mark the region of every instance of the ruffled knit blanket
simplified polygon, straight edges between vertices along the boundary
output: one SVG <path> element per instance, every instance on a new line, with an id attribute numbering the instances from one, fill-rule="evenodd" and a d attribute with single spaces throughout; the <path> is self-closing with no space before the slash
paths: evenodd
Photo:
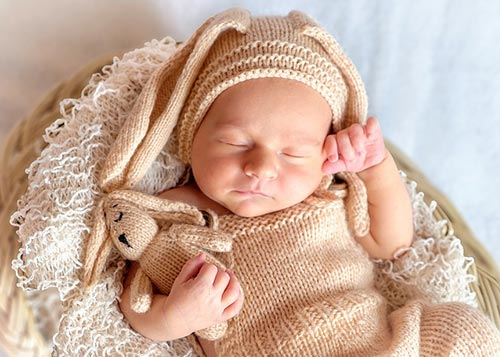
<path id="1" fill-rule="evenodd" d="M 185 339 L 164 343 L 155 343 L 131 330 L 118 307 L 125 267 L 123 260 L 115 251 L 110 257 L 105 271 L 97 284 L 86 290 L 81 288 L 80 274 L 83 260 L 85 241 L 93 223 L 93 211 L 102 194 L 97 185 L 97 175 L 110 148 L 135 101 L 150 76 L 176 49 L 176 42 L 170 38 L 146 43 L 144 47 L 127 53 L 121 59 L 115 58 L 112 64 L 103 68 L 102 73 L 94 75 L 78 99 L 67 99 L 61 102 L 61 117 L 45 130 L 44 140 L 49 144 L 28 169 L 29 187 L 18 203 L 18 211 L 13 214 L 10 222 L 17 227 L 22 247 L 12 264 L 19 279 L 19 286 L 25 290 L 33 304 L 41 329 L 52 342 L 54 351 L 61 355 L 149 355 L 188 356 L 194 353 Z M 445 222 L 438 222 L 433 218 L 434 202 L 429 206 L 423 202 L 423 194 L 417 192 L 415 183 L 407 181 L 402 173 L 413 203 L 415 234 L 413 246 L 404 250 L 395 262 L 377 261 L 377 286 L 387 298 L 392 309 L 401 306 L 410 299 L 417 298 L 432 302 L 460 301 L 476 307 L 475 295 L 469 287 L 475 278 L 467 272 L 473 260 L 464 256 L 460 240 L 454 236 L 442 236 L 441 228 Z M 151 195 L 174 186 L 183 175 L 185 168 L 172 153 L 170 141 L 144 177 L 134 189 Z"/>

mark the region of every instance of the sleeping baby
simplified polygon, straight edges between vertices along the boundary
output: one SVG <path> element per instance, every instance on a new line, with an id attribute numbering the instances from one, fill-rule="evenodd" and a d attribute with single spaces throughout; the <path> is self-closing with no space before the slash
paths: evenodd
<path id="1" fill-rule="evenodd" d="M 492 323 L 478 311 L 462 303 L 433 304 L 415 299 L 395 311 L 389 311 L 387 302 L 375 288 L 372 258 L 392 259 L 396 250 L 412 245 L 413 227 L 410 199 L 391 154 L 386 150 L 380 125 L 374 117 L 366 118 L 367 102 L 364 86 L 353 64 L 332 37 L 307 16 L 295 10 L 284 17 L 251 17 L 246 10 L 230 9 L 207 20 L 154 75 L 139 98 L 110 155 L 126 152 L 127 131 L 139 130 L 141 120 L 146 120 L 145 135 L 128 163 L 129 177 L 142 177 L 134 168 L 158 154 L 168 138 L 175 144 L 176 153 L 189 169 L 184 182 L 152 199 L 168 202 L 173 207 L 188 207 L 208 221 L 204 229 L 190 229 L 190 224 L 175 225 L 179 243 L 172 243 L 171 254 L 151 256 L 131 265 L 125 281 L 120 307 L 132 329 L 154 341 L 168 341 L 187 337 L 198 354 L 209 356 L 391 356 L 500 355 L 500 333 Z M 172 223 L 159 218 L 154 233 L 155 245 L 173 238 Z M 103 176 L 109 192 L 122 186 L 123 177 L 111 176 L 104 167 Z M 137 274 L 150 276 L 154 290 L 139 288 Z M 133 247 L 132 238 L 121 234 L 114 244 Z M 150 296 L 145 309 L 135 309 L 146 295 Z M 108 219 L 118 222 L 126 217 L 120 212 Z M 227 249 L 209 250 L 224 243 Z M 204 247 L 193 243 L 203 241 Z"/>

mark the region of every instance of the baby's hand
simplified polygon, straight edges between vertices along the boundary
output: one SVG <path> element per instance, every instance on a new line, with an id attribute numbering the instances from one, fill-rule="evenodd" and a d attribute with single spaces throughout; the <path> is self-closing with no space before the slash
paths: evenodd
<path id="1" fill-rule="evenodd" d="M 228 270 L 224 271 L 212 264 L 205 262 L 205 254 L 201 254 L 188 260 L 175 280 L 166 303 L 165 312 L 169 321 L 176 321 L 180 328 L 182 323 L 185 335 L 204 329 L 232 318 L 240 311 L 243 304 L 243 296 L 239 282 L 233 273 Z"/>
<path id="2" fill-rule="evenodd" d="M 386 151 L 380 126 L 376 118 L 369 117 L 365 126 L 358 124 L 354 124 L 336 134 L 328 136 L 325 143 L 325 147 L 328 158 L 323 164 L 323 172 L 327 174 L 333 174 L 344 171 L 357 172 L 365 170 L 382 162 L 385 157 Z"/>

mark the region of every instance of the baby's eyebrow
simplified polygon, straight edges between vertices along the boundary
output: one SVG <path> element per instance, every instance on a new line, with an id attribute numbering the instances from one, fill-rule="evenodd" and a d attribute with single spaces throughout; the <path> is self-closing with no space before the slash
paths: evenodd
<path id="1" fill-rule="evenodd" d="M 223 132 L 238 133 L 242 134 L 246 133 L 246 129 L 242 126 L 237 124 L 229 123 L 220 123 L 216 122 L 213 128 L 216 132 Z"/>
<path id="2" fill-rule="evenodd" d="M 290 142 L 297 145 L 314 146 L 322 145 L 324 141 L 325 140 L 317 139 L 319 138 L 310 137 L 302 135 L 295 135 L 297 136 L 293 136 L 289 137 Z"/>
<path id="3" fill-rule="evenodd" d="M 215 124 L 215 128 L 218 129 L 230 129 L 243 130 L 243 128 L 239 125 L 227 123 L 222 123 L 216 122 Z"/>

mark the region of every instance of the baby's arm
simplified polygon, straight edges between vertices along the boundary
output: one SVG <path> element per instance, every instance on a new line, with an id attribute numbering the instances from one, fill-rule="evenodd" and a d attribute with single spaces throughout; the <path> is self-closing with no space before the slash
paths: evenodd
<path id="1" fill-rule="evenodd" d="M 395 251 L 399 248 L 406 247 L 411 244 L 413 236 L 413 225 L 411 203 L 408 194 L 392 156 L 385 147 L 380 126 L 375 118 L 369 118 L 365 127 L 357 124 L 328 137 L 325 144 L 329 159 L 324 163 L 323 170 L 328 173 L 347 171 L 357 172 L 359 177 L 364 181 L 367 191 L 370 220 L 370 230 L 366 237 L 358 237 L 358 241 L 367 251 L 371 257 L 378 258 L 392 259 Z"/>
<path id="2" fill-rule="evenodd" d="M 120 306 L 122 312 L 132 328 L 144 336 L 156 341 L 168 341 L 184 337 L 194 332 L 227 320 L 237 314 L 243 305 L 243 297 L 238 281 L 231 271 L 224 271 L 209 263 L 205 262 L 205 255 L 201 254 L 187 261 L 174 283 L 169 296 L 154 293 L 150 310 L 143 314 L 134 312 L 131 308 L 130 301 L 130 283 L 137 269 L 137 263 L 133 263 L 124 282 L 124 290 L 121 297 Z"/>

